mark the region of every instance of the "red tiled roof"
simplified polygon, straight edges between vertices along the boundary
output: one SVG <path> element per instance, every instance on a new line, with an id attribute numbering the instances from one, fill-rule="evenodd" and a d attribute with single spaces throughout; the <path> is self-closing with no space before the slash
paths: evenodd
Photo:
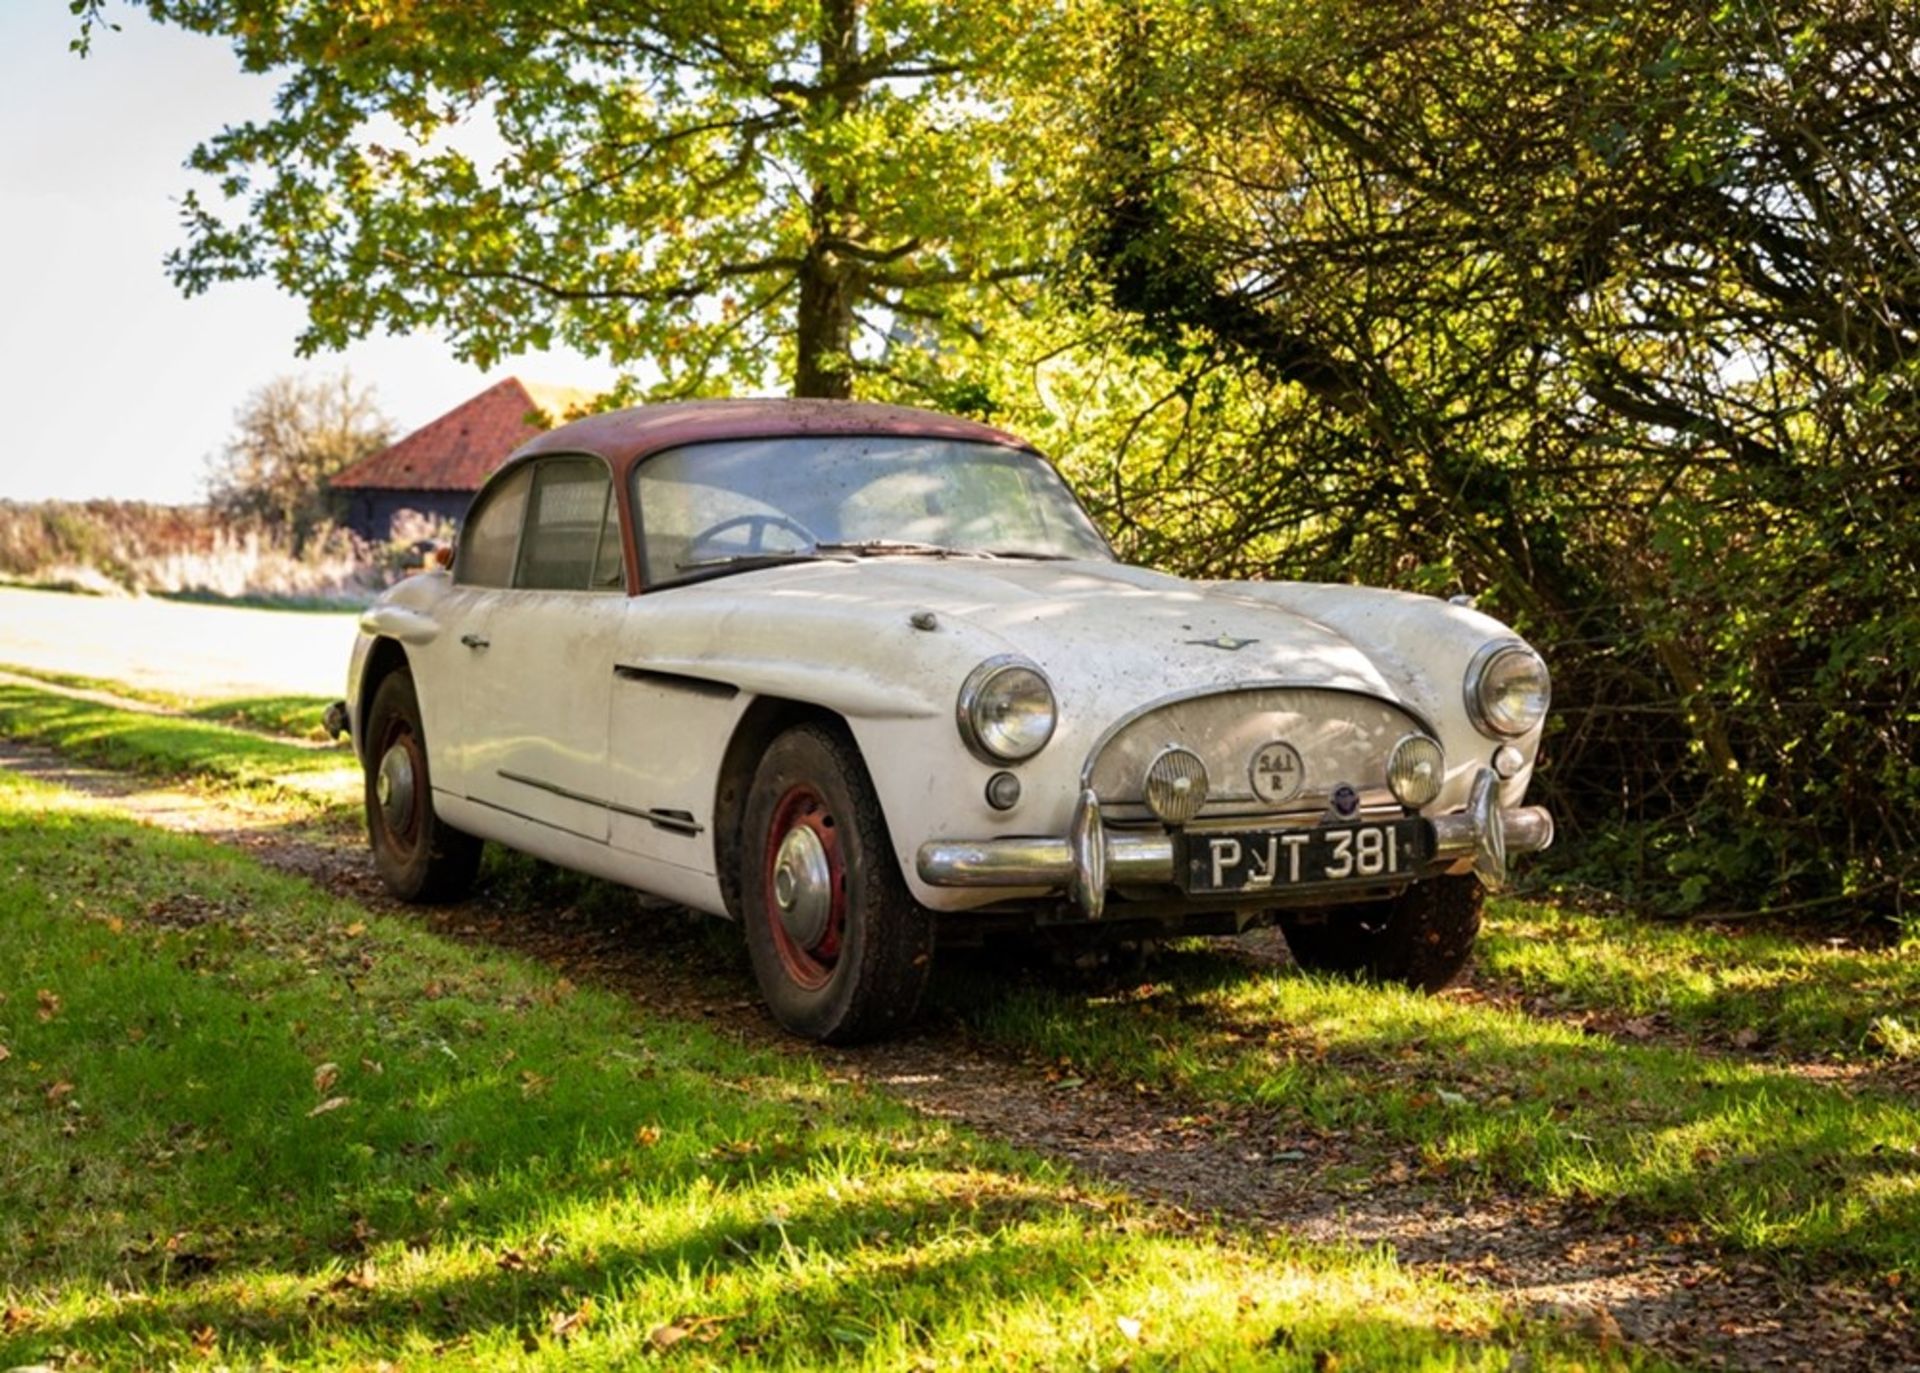
<path id="1" fill-rule="evenodd" d="M 365 489 L 473 491 L 518 447 L 547 430 L 538 420 L 539 413 L 560 420 L 569 404 L 586 399 L 584 393 L 566 393 L 556 388 L 531 386 L 509 377 L 386 448 L 346 468 L 330 480 L 332 489 Z"/>

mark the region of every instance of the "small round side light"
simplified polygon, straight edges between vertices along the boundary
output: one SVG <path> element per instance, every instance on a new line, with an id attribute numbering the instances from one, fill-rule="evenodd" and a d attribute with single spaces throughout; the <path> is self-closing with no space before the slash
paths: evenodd
<path id="1" fill-rule="evenodd" d="M 1001 771 L 992 775 L 986 784 L 985 799 L 992 808 L 999 811 L 1008 811 L 1018 804 L 1022 793 L 1021 781 L 1013 772 Z"/>

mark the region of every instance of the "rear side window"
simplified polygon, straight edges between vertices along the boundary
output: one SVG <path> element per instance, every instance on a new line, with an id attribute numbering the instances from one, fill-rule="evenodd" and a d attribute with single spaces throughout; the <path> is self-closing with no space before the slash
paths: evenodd
<path id="1" fill-rule="evenodd" d="M 478 510 L 471 515 L 459 539 L 454 579 L 461 584 L 486 587 L 505 587 L 511 585 L 532 474 L 531 469 L 523 466 L 488 488 Z"/>
<path id="2" fill-rule="evenodd" d="M 531 503 L 513 585 L 525 589 L 562 590 L 622 589 L 623 560 L 619 558 L 618 515 L 611 499 L 611 481 L 605 464 L 594 458 L 548 458 L 535 465 Z"/>

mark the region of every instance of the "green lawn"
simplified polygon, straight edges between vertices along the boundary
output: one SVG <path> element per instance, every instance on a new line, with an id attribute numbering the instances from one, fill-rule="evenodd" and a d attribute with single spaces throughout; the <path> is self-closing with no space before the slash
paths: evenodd
<path id="1" fill-rule="evenodd" d="M 1665 1224 L 1772 1257 L 1784 1266 L 1920 1275 L 1920 1102 L 1899 1088 L 1806 1080 L 1779 1066 L 1591 1033 L 1562 1019 L 1281 971 L 1267 974 L 1215 953 L 1187 952 L 1164 956 L 1146 982 L 1115 992 L 1077 992 L 1044 980 L 954 989 L 949 1006 L 992 1042 L 1062 1063 L 1085 1075 L 1174 1090 L 1205 1108 L 1249 1108 L 1276 1116 L 1276 1129 L 1313 1155 L 1350 1155 L 1352 1140 L 1415 1151 L 1423 1174 L 1470 1188 L 1500 1184 Z M 1852 994 L 1848 964 L 1829 967 L 1838 995 Z M 1568 998 L 1617 992 L 1569 979 Z M 1327 1184 L 1367 1184 L 1335 1166 Z M 1619 953 L 1601 943 L 1591 951 L 1603 960 Z"/>
<path id="2" fill-rule="evenodd" d="M 1569 1009 L 1593 1008 L 1648 1022 L 1644 1029 L 1672 1029 L 1716 1038 L 1736 1047 L 1838 1061 L 1880 1057 L 1920 1058 L 1920 944 L 1862 948 L 1847 942 L 1728 927 L 1659 924 L 1623 915 L 1604 917 L 1526 901 L 1498 901 L 1476 958 L 1482 977 Z"/>
<path id="3" fill-rule="evenodd" d="M 1626 1356 L 1503 1314 L 1489 1296 L 1405 1273 L 1380 1253 L 1317 1249 L 1176 1229 L 1119 1196 L 830 1080 L 805 1056 L 748 1051 L 696 1024 L 657 1018 L 508 955 L 470 951 L 340 901 L 212 843 L 137 827 L 101 804 L 0 772 L 0 1177 L 0 1368 L 39 1362 L 155 1367 L 210 1358 L 242 1366 L 624 1366 L 656 1354 L 695 1366 L 846 1367 L 1516 1368 L 1620 1365 Z"/>
<path id="4" fill-rule="evenodd" d="M 313 749 L 227 725 L 123 709 L 43 689 L 0 682 L 0 734 L 48 745 L 76 759 L 172 780 L 189 780 L 256 800 L 285 804 L 317 815 L 344 816 L 358 808 L 361 784 L 358 764 L 348 748 Z"/>
<path id="5" fill-rule="evenodd" d="M 52 685 L 106 693 L 166 709 L 196 719 L 207 720 L 258 733 L 316 741 L 328 739 L 321 720 L 330 698 L 302 695 L 253 696 L 228 698 L 198 698 L 117 681 L 46 670 L 36 667 L 0 664 L 0 670 L 38 679 Z"/>
<path id="6" fill-rule="evenodd" d="M 1709 1236 L 1797 1268 L 1920 1275 L 1920 1113 L 1910 1092 L 1914 1029 L 1920 1026 L 1920 964 L 1910 948 L 1868 952 L 1755 935 L 1604 919 L 1524 902 L 1493 902 L 1480 961 L 1494 993 L 1525 994 L 1551 1015 L 1266 972 L 1206 948 L 1163 955 L 1145 984 L 1119 992 L 1084 992 L 1048 979 L 944 978 L 947 1009 L 1011 1051 L 1069 1061 L 1080 1073 L 1174 1090 L 1205 1112 L 1215 1105 L 1274 1113 L 1282 1132 L 1326 1143 L 1328 1185 L 1365 1185 L 1366 1157 L 1415 1158 L 1423 1175 L 1467 1188 L 1498 1186 L 1577 1201 Z M 133 715 L 20 688 L 0 688 L 0 731 L 37 737 L 73 753 L 256 794 L 292 767 L 334 757 L 195 722 Z M 1769 1050 L 1828 1061 L 1854 1076 L 1813 1082 L 1767 1060 Z M 1723 1051 L 1697 1054 L 1671 1041 L 1690 1034 Z M 1587 1014 L 1618 1025 L 1616 1036 L 1581 1029 Z M 353 809 L 351 785 L 334 804 L 341 815 Z M 530 865 L 494 865 L 496 882 Z"/>

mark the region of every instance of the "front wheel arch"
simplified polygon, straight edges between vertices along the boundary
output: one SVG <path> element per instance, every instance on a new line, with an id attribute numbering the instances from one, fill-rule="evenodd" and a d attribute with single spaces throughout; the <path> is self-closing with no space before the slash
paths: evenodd
<path id="1" fill-rule="evenodd" d="M 373 701 L 382 682 L 394 673 L 402 671 L 411 672 L 411 662 L 404 648 L 396 639 L 383 636 L 373 639 L 362 669 L 358 692 L 356 717 L 349 722 L 356 751 L 364 755 L 366 732 Z"/>
<path id="2" fill-rule="evenodd" d="M 723 753 L 715 788 L 713 834 L 715 868 L 728 917 L 739 921 L 743 915 L 740 868 L 745 817 L 752 781 L 762 756 L 780 735 L 801 724 L 814 723 L 852 738 L 851 727 L 842 715 L 819 705 L 781 697 L 758 696 L 744 710 Z"/>

